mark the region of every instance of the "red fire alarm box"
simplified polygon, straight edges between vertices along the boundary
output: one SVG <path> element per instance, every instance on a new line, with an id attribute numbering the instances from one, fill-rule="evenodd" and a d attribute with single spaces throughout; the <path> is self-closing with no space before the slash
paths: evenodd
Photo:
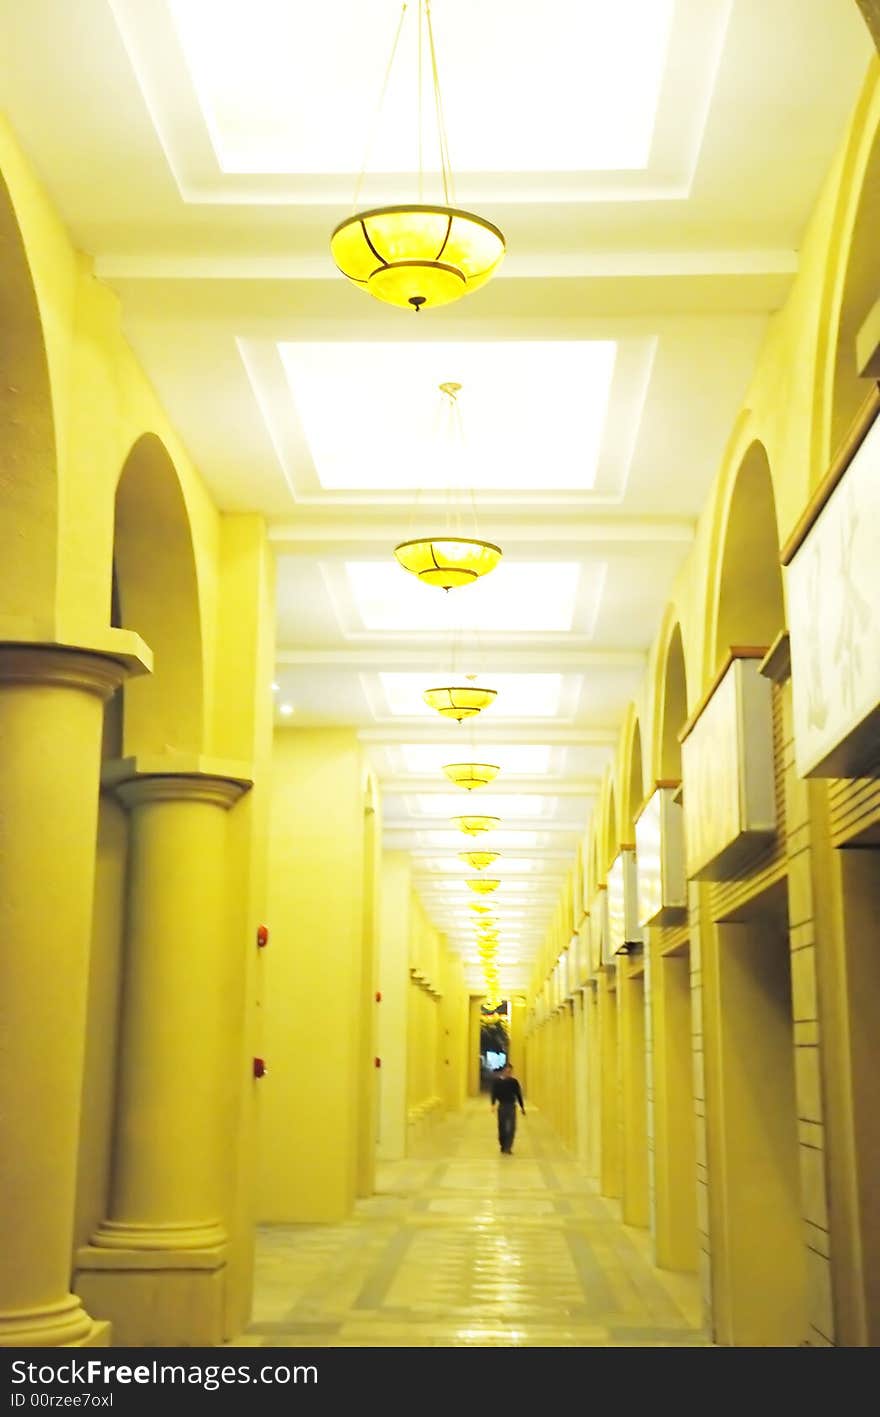
<path id="1" fill-rule="evenodd" d="M 375 996 L 375 1002 L 380 1003 L 382 999 L 381 991 L 376 991 Z"/>
<path id="2" fill-rule="evenodd" d="M 257 927 L 256 942 L 258 948 L 264 948 L 268 944 L 269 936 L 269 932 L 266 926 L 261 924 Z"/>
<path id="3" fill-rule="evenodd" d="M 267 1071 L 266 1063 L 264 1059 L 255 1057 L 253 1060 L 253 1076 L 258 1079 L 264 1077 Z"/>
<path id="4" fill-rule="evenodd" d="M 381 1057 L 375 1057 L 374 1064 L 375 1068 L 381 1068 Z"/>

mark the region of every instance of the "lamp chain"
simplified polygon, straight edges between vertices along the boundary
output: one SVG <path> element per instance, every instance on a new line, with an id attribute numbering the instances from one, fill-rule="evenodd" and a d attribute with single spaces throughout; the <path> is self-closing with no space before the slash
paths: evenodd
<path id="1" fill-rule="evenodd" d="M 419 0 L 418 25 L 418 104 L 418 170 L 419 174 L 418 197 L 420 205 L 424 200 L 424 172 L 423 149 L 423 27 L 422 4 Z"/>
<path id="2" fill-rule="evenodd" d="M 406 0 L 402 7 L 390 55 L 372 122 L 368 134 L 362 166 L 356 185 L 352 210 L 355 213 L 360 203 L 360 196 L 370 158 L 377 134 L 379 122 L 399 43 L 407 8 Z"/>
<path id="3" fill-rule="evenodd" d="M 418 68 L 418 138 L 419 204 L 424 201 L 423 44 L 423 27 L 427 32 L 428 50 L 430 59 L 432 86 L 438 134 L 439 155 L 445 206 L 455 205 L 454 188 L 432 22 L 430 0 L 417 0 L 418 12 L 417 60 Z M 376 108 L 369 130 L 362 163 L 355 190 L 352 211 L 357 211 L 366 174 L 377 136 L 379 124 L 399 44 L 408 5 L 405 1 L 402 6 L 389 59 L 385 72 Z"/>
<path id="4" fill-rule="evenodd" d="M 446 206 L 454 205 L 454 194 L 451 165 L 449 157 L 448 142 L 440 86 L 439 75 L 431 16 L 430 0 L 424 0 L 431 64 L 440 153 L 441 169 L 444 194 L 444 201 Z"/>

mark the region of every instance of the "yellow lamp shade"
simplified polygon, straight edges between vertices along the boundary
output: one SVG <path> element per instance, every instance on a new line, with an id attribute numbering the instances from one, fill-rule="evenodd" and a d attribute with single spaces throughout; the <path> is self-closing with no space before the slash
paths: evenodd
<path id="1" fill-rule="evenodd" d="M 470 906 L 471 910 L 479 914 L 484 915 L 491 913 L 492 907 L 482 903 L 474 902 Z"/>
<path id="2" fill-rule="evenodd" d="M 462 832 L 471 836 L 477 836 L 495 829 L 500 825 L 501 819 L 494 816 L 466 815 L 452 818 L 451 822 Z"/>
<path id="3" fill-rule="evenodd" d="M 498 879 L 481 878 L 467 879 L 467 884 L 470 889 L 476 893 L 481 894 L 487 894 L 495 891 L 498 887 L 500 883 Z"/>
<path id="4" fill-rule="evenodd" d="M 423 695 L 424 702 L 443 716 L 460 721 L 477 715 L 494 701 L 497 691 L 473 686 L 435 688 L 426 690 Z"/>
<path id="5" fill-rule="evenodd" d="M 475 539 L 440 535 L 403 542 L 395 548 L 394 555 L 401 566 L 426 584 L 438 586 L 446 590 L 469 584 L 492 571 L 496 567 L 502 556 L 502 550 L 494 544 Z"/>
<path id="6" fill-rule="evenodd" d="M 489 221 L 466 211 L 443 206 L 410 205 L 379 208 L 354 214 L 339 224 L 331 236 L 331 253 L 338 268 L 351 282 L 381 301 L 416 311 L 449 303 L 482 286 L 496 271 L 505 254 L 505 240 L 500 230 Z"/>
<path id="7" fill-rule="evenodd" d="M 499 858 L 500 853 L 492 851 L 467 851 L 458 853 L 459 858 L 476 869 L 481 870 L 490 865 Z"/>
<path id="8" fill-rule="evenodd" d="M 500 770 L 499 766 L 480 763 L 454 763 L 443 766 L 443 772 L 452 783 L 467 790 L 472 790 L 485 785 L 494 780 Z"/>

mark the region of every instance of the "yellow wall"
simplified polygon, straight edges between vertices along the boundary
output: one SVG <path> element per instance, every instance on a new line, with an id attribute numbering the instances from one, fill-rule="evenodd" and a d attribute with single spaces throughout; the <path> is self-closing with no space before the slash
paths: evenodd
<path id="1" fill-rule="evenodd" d="M 362 995 L 362 908 L 364 820 L 364 765 L 355 730 L 293 728 L 277 731 L 274 740 L 269 869 L 269 915 L 273 939 L 265 958 L 264 1037 L 269 1072 L 262 1086 L 259 1203 L 260 1218 L 275 1221 L 337 1220 L 349 1213 L 356 1194 L 360 1090 Z"/>
<path id="2" fill-rule="evenodd" d="M 411 886 L 410 859 L 408 853 L 385 850 L 382 855 L 379 986 L 382 997 L 379 1007 L 378 1054 L 381 1058 L 380 1083 L 379 1157 L 389 1161 L 405 1156 L 408 1089 L 408 1017 L 410 984 L 409 971 L 409 917 Z"/>

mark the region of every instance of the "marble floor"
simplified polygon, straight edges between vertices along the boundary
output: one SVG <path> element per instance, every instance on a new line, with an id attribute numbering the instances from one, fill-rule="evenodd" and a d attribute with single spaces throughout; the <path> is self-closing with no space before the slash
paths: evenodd
<path id="1" fill-rule="evenodd" d="M 521 1119 L 513 1155 L 499 1154 L 488 1104 L 471 1102 L 462 1114 L 435 1124 L 406 1160 L 379 1165 L 376 1195 L 359 1203 L 353 1216 L 342 1224 L 261 1227 L 258 1238 L 254 1318 L 235 1346 L 347 1347 L 474 1346 L 703 1346 L 696 1277 L 665 1273 L 651 1266 L 647 1234 L 622 1226 L 615 1203 L 605 1200 L 536 1111 Z"/>

